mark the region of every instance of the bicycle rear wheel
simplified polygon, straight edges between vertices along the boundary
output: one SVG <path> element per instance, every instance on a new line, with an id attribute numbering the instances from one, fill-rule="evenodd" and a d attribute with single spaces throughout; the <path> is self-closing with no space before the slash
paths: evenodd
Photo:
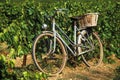
<path id="1" fill-rule="evenodd" d="M 32 54 L 33 60 L 38 69 L 44 73 L 51 75 L 55 75 L 60 73 L 63 69 L 66 63 L 67 58 L 65 57 L 67 56 L 66 53 L 64 46 L 60 40 L 60 38 L 59 40 L 56 36 L 56 47 L 55 52 L 53 48 L 54 46 L 54 39 L 53 34 L 48 33 L 44 33 L 42 34 L 41 34 L 35 39 L 33 47 L 33 52 Z"/>
<path id="2" fill-rule="evenodd" d="M 85 47 L 81 47 L 82 51 L 89 50 L 91 51 L 87 51 L 89 52 L 82 54 L 84 55 L 81 55 L 83 59 L 83 60 L 88 67 L 95 67 L 99 66 L 102 61 L 103 57 L 103 47 L 101 41 L 96 32 L 92 32 L 94 33 L 90 33 L 86 35 L 86 41 L 85 39 L 82 43 L 83 46 L 87 46 Z"/>

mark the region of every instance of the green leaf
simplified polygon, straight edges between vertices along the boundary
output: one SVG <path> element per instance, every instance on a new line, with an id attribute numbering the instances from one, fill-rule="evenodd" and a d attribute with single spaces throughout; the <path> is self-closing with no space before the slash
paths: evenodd
<path id="1" fill-rule="evenodd" d="M 14 42 L 17 43 L 18 43 L 19 39 L 17 35 L 15 35 L 14 38 Z"/>
<path id="2" fill-rule="evenodd" d="M 10 56 L 14 55 L 16 53 L 14 48 L 11 48 L 10 51 Z"/>

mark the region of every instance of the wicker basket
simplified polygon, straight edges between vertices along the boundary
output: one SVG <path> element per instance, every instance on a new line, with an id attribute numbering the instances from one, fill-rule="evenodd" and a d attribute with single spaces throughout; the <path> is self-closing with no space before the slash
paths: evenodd
<path id="1" fill-rule="evenodd" d="M 88 13 L 84 15 L 85 16 L 81 18 L 78 22 L 80 28 L 92 27 L 97 26 L 98 14 L 99 13 Z"/>

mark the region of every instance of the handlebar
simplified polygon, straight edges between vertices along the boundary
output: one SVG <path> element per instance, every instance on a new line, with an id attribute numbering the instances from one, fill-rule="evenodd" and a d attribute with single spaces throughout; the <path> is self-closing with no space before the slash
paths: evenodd
<path id="1" fill-rule="evenodd" d="M 47 20 L 49 18 L 50 19 L 55 18 L 56 15 L 58 15 L 58 13 L 61 13 L 69 10 L 65 8 L 59 8 L 61 9 L 57 9 L 53 11 L 53 15 L 49 16 L 50 15 L 44 15 L 44 16 Z"/>
<path id="2" fill-rule="evenodd" d="M 54 14 L 53 17 L 57 15 L 59 13 L 61 13 L 69 10 L 65 8 L 60 8 L 62 9 L 56 9 Z"/>

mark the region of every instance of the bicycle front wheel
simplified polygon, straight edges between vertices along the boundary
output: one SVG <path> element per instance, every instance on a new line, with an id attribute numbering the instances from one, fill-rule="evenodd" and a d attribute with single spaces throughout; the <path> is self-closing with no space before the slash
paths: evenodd
<path id="1" fill-rule="evenodd" d="M 95 67 L 99 66 L 102 61 L 103 57 L 103 47 L 100 39 L 96 32 L 92 32 L 94 33 L 91 33 L 86 36 L 87 40 L 88 41 L 84 41 L 83 44 L 83 45 L 88 47 L 82 48 L 82 50 L 91 48 L 92 50 L 82 55 L 83 60 L 87 66 L 91 67 Z M 90 47 L 91 46 L 93 47 Z"/>
<path id="2" fill-rule="evenodd" d="M 32 54 L 33 60 L 38 69 L 44 73 L 51 75 L 55 75 L 60 73 L 63 69 L 66 63 L 66 55 L 67 57 L 66 52 L 64 46 L 60 40 L 60 38 L 59 40 L 56 36 L 56 47 L 54 51 L 54 38 L 53 34 L 49 33 L 44 33 L 40 35 L 35 39 L 33 47 L 33 52 Z"/>

